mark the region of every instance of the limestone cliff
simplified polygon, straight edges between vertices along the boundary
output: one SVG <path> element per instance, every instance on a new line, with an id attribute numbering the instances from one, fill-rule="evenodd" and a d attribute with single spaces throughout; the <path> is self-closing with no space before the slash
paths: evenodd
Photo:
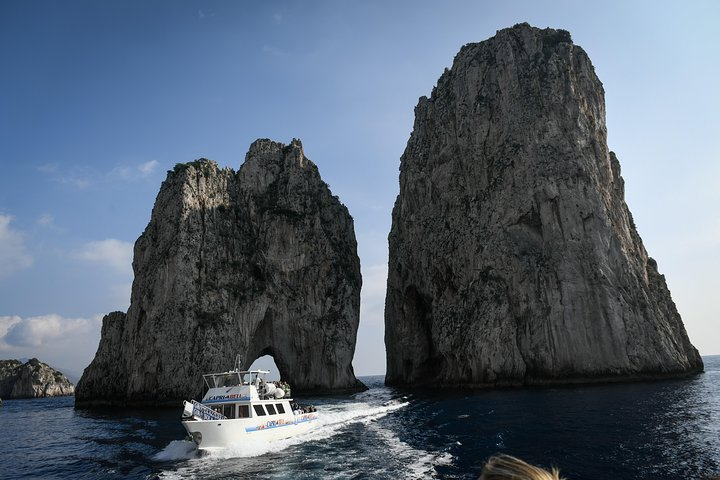
<path id="1" fill-rule="evenodd" d="M 76 399 L 78 405 L 114 404 L 179 405 L 182 399 L 201 394 L 201 374 L 233 368 L 236 354 L 241 354 L 246 369 L 259 355 L 272 354 L 282 377 L 292 384 L 294 392 L 335 392 L 359 390 L 365 388 L 353 375 L 352 362 L 359 319 L 361 277 L 352 217 L 321 179 L 317 168 L 305 155 L 298 139 L 287 146 L 268 140 L 259 140 L 251 146 L 244 163 L 237 172 L 205 159 L 187 164 L 179 164 L 169 173 L 159 192 L 148 227 L 135 244 L 133 267 L 135 275 L 129 311 L 109 314 L 103 321 L 102 336 L 96 356 L 79 381 Z"/>
<path id="2" fill-rule="evenodd" d="M 400 163 L 400 193 L 394 206 L 389 244 L 389 273 L 385 316 L 388 384 L 418 385 L 430 383 L 480 386 L 575 382 L 666 376 L 702 371 L 702 360 L 689 340 L 664 279 L 643 246 L 625 201 L 619 162 L 607 146 L 604 91 L 585 52 L 563 30 L 539 29 L 524 24 L 500 31 L 486 42 L 465 45 L 439 80 L 430 98 L 422 97 L 416 107 L 414 128 Z"/>
<path id="3" fill-rule="evenodd" d="M 45 363 L 40 362 L 36 357 L 24 363 L 17 360 L 0 360 L 0 398 L 6 399 L 11 398 L 30 398 L 74 395 L 75 388 L 65 375 Z"/>

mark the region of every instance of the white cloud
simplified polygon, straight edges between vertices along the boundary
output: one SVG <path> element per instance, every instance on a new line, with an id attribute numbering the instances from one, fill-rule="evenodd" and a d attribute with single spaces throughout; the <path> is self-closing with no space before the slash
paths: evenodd
<path id="1" fill-rule="evenodd" d="M 158 160 L 151 160 L 140 164 L 130 166 L 126 165 L 120 166 L 114 168 L 109 172 L 108 176 L 112 178 L 131 181 L 146 179 L 156 170 L 159 165 Z"/>
<path id="2" fill-rule="evenodd" d="M 103 173 L 92 167 L 79 165 L 60 169 L 54 164 L 47 164 L 36 167 L 37 171 L 47 176 L 51 181 L 80 190 L 93 186 L 101 186 L 104 182 L 121 180 L 126 181 L 138 181 L 150 178 L 152 174 L 156 172 L 160 164 L 159 160 L 150 160 L 142 163 L 127 165 L 120 165 L 115 167 L 103 174 Z"/>
<path id="3" fill-rule="evenodd" d="M 4 321 L 10 324 L 0 341 L 5 345 L 21 347 L 39 347 L 60 340 L 83 334 L 96 329 L 101 321 L 101 317 L 96 317 L 92 319 L 78 318 L 64 318 L 56 314 L 51 314 L 42 316 L 23 318 L 15 316 L 11 317 L 0 317 L 0 322 Z"/>
<path id="4" fill-rule="evenodd" d="M 115 178 L 126 180 L 133 178 L 134 171 L 133 168 L 126 166 L 122 166 L 120 167 L 116 167 L 111 170 L 108 175 Z"/>
<path id="5" fill-rule="evenodd" d="M 9 226 L 12 219 L 9 215 L 4 215 L 0 214 L 0 278 L 7 277 L 17 271 L 31 266 L 33 262 L 33 258 L 27 251 L 22 234 L 14 230 Z"/>
<path id="6" fill-rule="evenodd" d="M 91 185 L 92 180 L 95 176 L 92 170 L 86 167 L 73 167 L 60 169 L 56 163 L 47 163 L 36 167 L 37 171 L 48 177 L 52 181 L 63 185 L 67 185 L 79 189 L 84 189 Z"/>
<path id="7" fill-rule="evenodd" d="M 79 259 L 106 265 L 122 273 L 127 273 L 132 272 L 132 266 L 133 244 L 115 239 L 106 239 L 86 243 L 83 248 L 76 256 Z"/>
<path id="8" fill-rule="evenodd" d="M 85 368 L 92 359 L 98 345 L 102 321 L 102 315 L 97 315 L 90 318 L 65 318 L 57 314 L 49 314 L 35 317 L 5 316 L 0 316 L 0 358 L 36 357 L 55 366 L 69 367 L 78 372 Z"/>
<path id="9" fill-rule="evenodd" d="M 139 165 L 137 169 L 143 177 L 146 177 L 152 173 L 156 169 L 159 164 L 158 160 L 151 160 Z"/>
<path id="10" fill-rule="evenodd" d="M 54 218 L 51 214 L 47 213 L 43 213 L 37 220 L 37 224 L 43 226 L 50 226 L 54 224 Z"/>
<path id="11" fill-rule="evenodd" d="M 79 190 L 87 188 L 92 182 L 88 176 L 82 175 L 70 174 L 62 175 L 54 178 L 55 181 L 61 184 L 70 186 L 79 189 Z"/>
<path id="12" fill-rule="evenodd" d="M 5 343 L 4 339 L 9 329 L 14 325 L 22 321 L 21 317 L 17 316 L 0 316 L 0 351 L 7 349 L 9 345 Z"/>

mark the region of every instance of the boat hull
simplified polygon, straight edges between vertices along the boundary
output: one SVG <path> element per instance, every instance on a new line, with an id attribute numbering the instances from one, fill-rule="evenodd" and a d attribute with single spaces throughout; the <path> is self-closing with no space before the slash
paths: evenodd
<path id="1" fill-rule="evenodd" d="M 272 441 L 288 438 L 308 432 L 316 426 L 318 418 L 316 413 L 305 414 L 264 421 L 260 418 L 227 419 L 215 420 L 182 420 L 182 424 L 199 449 L 204 450 L 220 449 L 239 444 Z"/>

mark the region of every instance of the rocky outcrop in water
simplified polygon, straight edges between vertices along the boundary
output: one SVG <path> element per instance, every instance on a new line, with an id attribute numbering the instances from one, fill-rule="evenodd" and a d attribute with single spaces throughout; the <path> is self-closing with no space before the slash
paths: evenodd
<path id="1" fill-rule="evenodd" d="M 616 155 L 607 149 L 604 91 L 585 52 L 563 30 L 539 29 L 524 24 L 500 31 L 490 40 L 464 46 L 439 80 L 430 98 L 422 97 L 416 107 L 414 128 L 401 160 L 400 192 L 393 210 L 386 305 L 387 384 L 407 385 L 438 384 L 482 386 L 576 382 L 671 376 L 702 371 L 702 360 L 689 340 L 664 279 L 643 246 L 624 199 L 624 185 Z"/>
<path id="2" fill-rule="evenodd" d="M 75 390 L 74 386 L 64 374 L 45 363 L 41 362 L 35 357 L 24 363 L 17 360 L 0 360 L 0 398 L 9 399 L 48 397 L 73 395 Z"/>
<path id="3" fill-rule="evenodd" d="M 260 139 L 253 144 L 238 172 L 205 159 L 187 164 L 179 164 L 169 173 L 159 192 L 150 223 L 136 243 L 133 264 L 135 275 L 128 313 L 114 312 L 104 317 L 100 344 L 96 356 L 78 384 L 76 399 L 78 405 L 118 404 L 179 405 L 182 399 L 200 395 L 202 374 L 230 369 L 239 353 L 246 369 L 260 355 L 272 355 L 283 379 L 291 383 L 294 392 L 343 392 L 365 388 L 354 376 L 352 364 L 359 318 L 361 277 L 352 217 L 320 177 L 317 167 L 306 158 L 298 139 L 287 145 Z"/>

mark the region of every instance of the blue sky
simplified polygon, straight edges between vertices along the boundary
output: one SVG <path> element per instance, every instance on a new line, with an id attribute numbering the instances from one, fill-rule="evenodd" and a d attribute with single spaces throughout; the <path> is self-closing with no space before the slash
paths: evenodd
<path id="1" fill-rule="evenodd" d="M 398 162 L 410 134 L 417 97 L 428 94 L 463 44 L 485 40 L 498 30 L 526 21 L 537 27 L 565 28 L 588 53 L 606 90 L 609 145 L 621 161 L 628 202 L 644 244 L 666 278 L 691 338 L 702 354 L 720 354 L 716 271 L 720 271 L 720 172 L 719 151 L 720 3 L 713 1 L 516 1 L 310 1 L 306 2 L 122 1 L 0 1 L 0 288 L 0 358 L 36 357 L 80 373 L 96 351 L 102 314 L 128 308 L 132 246 L 147 224 L 160 183 L 175 163 L 206 157 L 237 170 L 252 140 L 268 137 L 285 143 L 300 137 L 306 153 L 354 217 L 364 278 L 361 321 L 354 364 L 357 375 L 384 374 L 383 311 L 390 213 L 398 190 Z"/>

